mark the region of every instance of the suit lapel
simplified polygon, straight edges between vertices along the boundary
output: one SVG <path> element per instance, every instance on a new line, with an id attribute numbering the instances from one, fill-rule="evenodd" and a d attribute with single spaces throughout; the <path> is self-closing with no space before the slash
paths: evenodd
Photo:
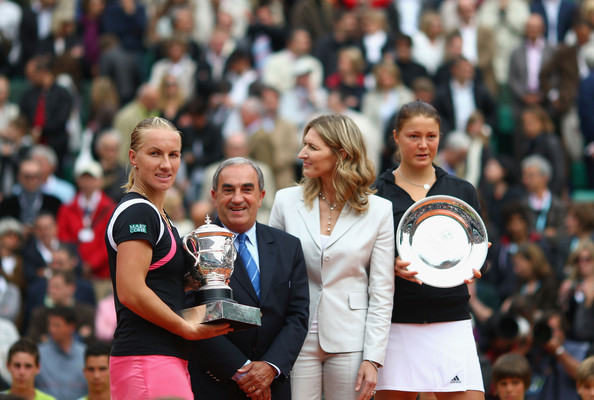
<path id="1" fill-rule="evenodd" d="M 234 264 L 234 271 L 232 275 L 232 279 L 233 279 L 243 288 L 245 292 L 249 294 L 257 305 L 258 299 L 252 284 L 250 280 L 246 268 L 238 254 Z"/>
<path id="2" fill-rule="evenodd" d="M 319 205 L 319 199 L 320 198 L 316 197 L 313 202 L 311 209 L 307 208 L 302 198 L 297 207 L 298 212 L 302 219 L 311 238 L 313 243 L 315 243 L 320 249 L 320 230 Z"/>

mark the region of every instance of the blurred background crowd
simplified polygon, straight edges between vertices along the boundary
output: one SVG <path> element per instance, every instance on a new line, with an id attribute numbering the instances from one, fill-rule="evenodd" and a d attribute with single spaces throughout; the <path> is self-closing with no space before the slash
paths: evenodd
<path id="1" fill-rule="evenodd" d="M 19 336 L 28 336 L 41 343 L 69 339 L 110 342 L 116 322 L 104 238 L 106 224 L 127 180 L 129 136 L 137 122 L 152 115 L 169 119 L 183 132 L 183 160 L 177 182 L 168 195 L 166 209 L 182 235 L 199 226 L 213 209 L 210 200 L 211 178 L 217 164 L 227 157 L 242 156 L 256 160 L 266 175 L 266 197 L 257 219 L 267 223 L 275 190 L 293 185 L 300 177 L 299 152 L 304 125 L 317 114 L 345 113 L 358 123 L 378 173 L 399 161 L 392 135 L 394 116 L 401 105 L 418 98 L 434 105 L 441 115 L 443 132 L 437 161 L 442 168 L 471 182 L 480 194 L 483 216 L 492 244 L 484 277 L 471 286 L 471 306 L 488 394 L 490 367 L 499 355 L 514 350 L 530 358 L 534 378 L 526 399 L 577 399 L 574 381 L 577 364 L 589 354 L 594 337 L 594 71 L 594 0 L 0 0 L 0 360 Z M 48 314 L 58 305 L 73 309 L 76 318 L 71 327 L 48 326 Z M 7 387 L 10 376 L 0 361 L 0 387 Z"/>

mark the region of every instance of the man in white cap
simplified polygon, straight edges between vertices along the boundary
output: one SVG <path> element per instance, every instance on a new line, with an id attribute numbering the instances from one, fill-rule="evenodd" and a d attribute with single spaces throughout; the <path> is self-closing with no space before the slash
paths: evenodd
<path id="1" fill-rule="evenodd" d="M 116 204 L 101 190 L 103 179 L 103 170 L 100 164 L 94 160 L 88 160 L 77 165 L 75 169 L 75 180 L 78 191 L 73 201 L 60 207 L 57 215 L 58 237 L 62 242 L 71 243 L 76 245 L 82 261 L 83 273 L 87 278 L 92 278 L 94 283 L 97 282 L 95 290 L 98 297 L 107 290 L 110 274 L 107 253 L 105 245 L 104 234 L 110 217 Z M 101 288 L 102 282 L 106 288 Z"/>

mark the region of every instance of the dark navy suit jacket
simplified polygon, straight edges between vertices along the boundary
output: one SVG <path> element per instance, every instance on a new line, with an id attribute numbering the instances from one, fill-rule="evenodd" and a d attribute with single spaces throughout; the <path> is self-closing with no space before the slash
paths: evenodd
<path id="1" fill-rule="evenodd" d="M 262 326 L 204 340 L 195 342 L 189 367 L 195 398 L 207 400 L 214 399 L 245 399 L 246 395 L 231 378 L 246 361 L 267 361 L 280 369 L 281 373 L 271 384 L 272 399 L 290 399 L 290 382 L 288 375 L 300 351 L 306 336 L 309 312 L 309 297 L 307 273 L 301 244 L 298 238 L 277 229 L 258 223 L 256 227 L 261 286 L 261 295 L 259 300 L 239 256 L 234 263 L 235 268 L 230 280 L 234 298 L 238 303 L 261 308 Z"/>

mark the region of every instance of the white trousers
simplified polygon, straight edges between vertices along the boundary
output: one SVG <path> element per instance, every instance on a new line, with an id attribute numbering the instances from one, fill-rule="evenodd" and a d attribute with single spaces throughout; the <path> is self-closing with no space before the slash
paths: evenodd
<path id="1" fill-rule="evenodd" d="M 308 333 L 304 344 L 291 372 L 291 388 L 293 400 L 340 400 L 355 400 L 359 393 L 354 390 L 360 365 L 362 361 L 363 352 L 339 353 L 327 353 L 320 347 L 317 333 Z"/>

